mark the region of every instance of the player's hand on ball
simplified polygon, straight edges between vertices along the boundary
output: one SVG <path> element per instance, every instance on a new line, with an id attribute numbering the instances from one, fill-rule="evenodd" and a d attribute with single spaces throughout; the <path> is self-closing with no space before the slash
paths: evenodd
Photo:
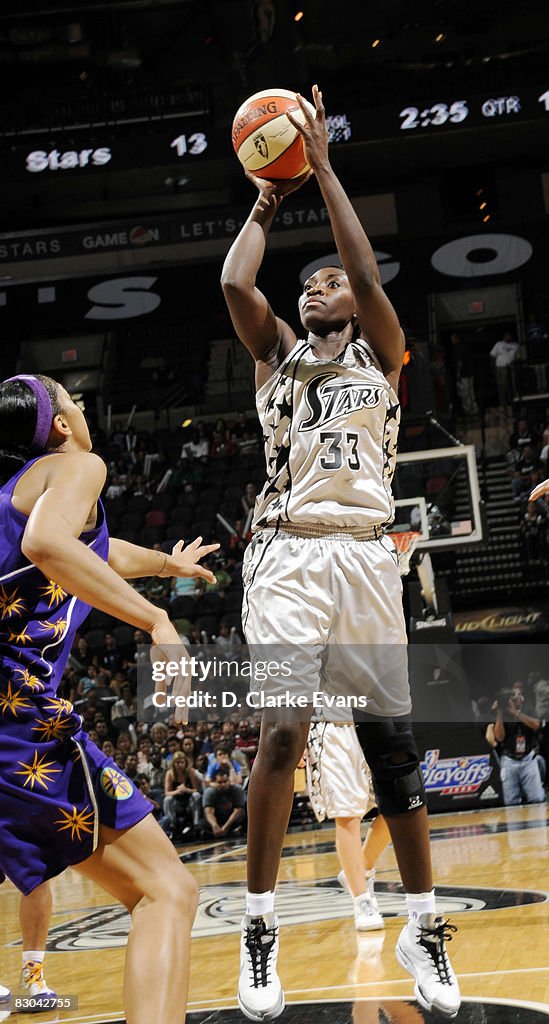
<path id="1" fill-rule="evenodd" d="M 301 187 L 311 176 L 312 170 L 307 171 L 306 173 L 297 178 L 275 180 L 271 181 L 267 179 L 259 177 L 245 167 L 245 175 L 256 187 L 264 199 L 276 201 L 277 206 L 284 197 Z"/>
<path id="2" fill-rule="evenodd" d="M 202 537 L 198 537 L 185 547 L 183 540 L 178 541 L 172 550 L 171 556 L 167 560 L 165 568 L 161 575 L 164 577 L 173 576 L 186 578 L 191 577 L 200 577 L 211 583 L 216 583 L 216 577 L 210 570 L 199 564 L 200 560 L 220 548 L 219 543 L 207 545 L 202 545 Z"/>
<path id="3" fill-rule="evenodd" d="M 298 92 L 296 96 L 297 100 L 305 119 L 305 124 L 300 124 L 290 112 L 286 111 L 286 116 L 302 138 L 304 149 L 305 157 L 313 172 L 329 164 L 328 149 L 328 135 L 325 112 L 322 100 L 322 94 L 317 85 L 314 85 L 312 90 L 315 112 L 314 117 Z"/>
<path id="4" fill-rule="evenodd" d="M 543 497 L 549 493 L 549 478 L 548 480 L 543 481 L 534 488 L 529 497 L 529 502 L 533 502 L 538 499 Z"/>

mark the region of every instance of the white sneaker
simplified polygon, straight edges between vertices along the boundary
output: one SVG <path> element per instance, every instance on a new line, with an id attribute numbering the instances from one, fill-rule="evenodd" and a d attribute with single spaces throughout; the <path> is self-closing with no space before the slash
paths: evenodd
<path id="1" fill-rule="evenodd" d="M 49 989 L 43 974 L 43 964 L 39 961 L 28 961 L 21 973 L 18 993 L 19 997 L 25 997 L 32 1000 L 33 1005 L 26 1008 L 21 1008 L 17 1012 L 40 1012 L 54 1008 L 51 1003 L 56 997 L 56 993 Z"/>
<path id="2" fill-rule="evenodd" d="M 375 869 L 371 869 L 370 871 L 365 871 L 365 876 L 367 888 L 366 891 L 376 911 L 379 913 L 379 907 L 374 888 L 375 878 Z M 337 880 L 342 887 L 352 896 L 352 893 L 345 874 L 342 869 L 337 876 Z"/>
<path id="3" fill-rule="evenodd" d="M 11 997 L 11 993 L 9 989 L 1 985 L 0 986 L 0 1004 L 6 1003 L 10 1001 Z"/>
<path id="4" fill-rule="evenodd" d="M 460 992 L 457 980 L 448 958 L 445 943 L 452 938 L 451 933 L 457 931 L 456 927 L 447 923 L 444 919 L 433 914 L 423 914 L 416 920 L 410 919 L 401 931 L 396 948 L 396 956 L 400 963 L 415 979 L 415 997 L 422 1008 L 431 1011 L 436 1011 L 452 1018 L 457 1015 L 461 1002 Z"/>
<path id="5" fill-rule="evenodd" d="M 354 898 L 354 908 L 355 926 L 358 931 L 371 931 L 384 929 L 384 920 L 368 894 L 366 893 Z"/>
<path id="6" fill-rule="evenodd" d="M 279 945 L 278 938 L 278 919 L 274 913 L 270 913 L 255 918 L 245 913 L 242 924 L 240 963 L 240 973 L 238 989 L 238 1004 L 245 1016 L 253 1021 L 267 1021 L 278 1017 L 284 1009 L 285 1001 L 283 990 L 276 969 Z"/>

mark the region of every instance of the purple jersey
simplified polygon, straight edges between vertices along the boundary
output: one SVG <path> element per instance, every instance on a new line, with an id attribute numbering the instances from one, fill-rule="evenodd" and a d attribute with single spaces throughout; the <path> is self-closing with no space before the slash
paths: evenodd
<path id="1" fill-rule="evenodd" d="M 104 756 L 81 728 L 82 722 L 70 703 L 56 694 L 77 631 L 91 607 L 50 580 L 21 553 L 21 542 L 28 518 L 13 507 L 12 494 L 19 479 L 36 460 L 31 460 L 0 489 L 0 878 L 4 872 L 25 894 L 69 865 L 85 860 L 95 849 L 100 822 L 115 828 L 126 828 L 142 819 L 152 807 L 110 758 Z M 97 527 L 82 534 L 80 540 L 107 561 L 109 541 L 103 506 L 99 502 Z"/>

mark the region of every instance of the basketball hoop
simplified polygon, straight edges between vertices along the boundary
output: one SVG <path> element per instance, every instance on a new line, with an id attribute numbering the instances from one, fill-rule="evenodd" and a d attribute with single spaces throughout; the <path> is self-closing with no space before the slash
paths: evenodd
<path id="1" fill-rule="evenodd" d="M 421 532 L 415 531 L 391 532 L 388 535 L 395 545 L 397 551 L 398 565 L 400 575 L 407 575 L 410 571 L 410 559 L 418 543 L 422 536 Z"/>

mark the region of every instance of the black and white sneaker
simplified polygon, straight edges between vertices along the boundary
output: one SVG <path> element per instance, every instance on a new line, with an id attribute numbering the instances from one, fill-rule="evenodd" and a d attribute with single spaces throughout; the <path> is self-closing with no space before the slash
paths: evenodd
<path id="1" fill-rule="evenodd" d="M 280 1016 L 285 1005 L 284 993 L 276 970 L 279 944 L 278 939 L 278 919 L 273 912 L 259 917 L 243 915 L 240 960 L 240 973 L 238 989 L 238 1004 L 245 1016 L 253 1021 L 268 1021 Z"/>
<path id="2" fill-rule="evenodd" d="M 447 954 L 446 943 L 457 929 L 442 918 L 431 914 L 423 914 L 416 920 L 410 919 L 401 931 L 396 948 L 396 956 L 400 963 L 415 979 L 415 997 L 422 1008 L 431 1011 L 436 1011 L 451 1018 L 457 1015 L 461 1002 L 461 998 L 458 983 Z"/>

